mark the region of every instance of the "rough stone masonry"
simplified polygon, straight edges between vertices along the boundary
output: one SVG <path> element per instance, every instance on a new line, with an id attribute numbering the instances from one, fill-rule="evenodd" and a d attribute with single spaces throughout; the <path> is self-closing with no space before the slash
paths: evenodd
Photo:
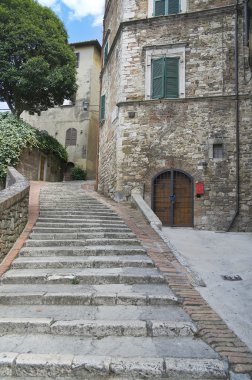
<path id="1" fill-rule="evenodd" d="M 252 112 L 251 89 L 251 67 L 249 63 L 249 48 L 245 31 L 249 22 L 245 15 L 245 3 L 232 0 L 199 1 L 195 0 L 180 1 L 180 13 L 157 16 L 153 16 L 153 1 L 143 0 L 106 1 L 104 40 L 104 47 L 108 45 L 108 55 L 102 71 L 102 96 L 105 96 L 105 118 L 101 121 L 100 136 L 100 153 L 99 190 L 119 201 L 129 200 L 133 189 L 138 189 L 150 206 L 155 207 L 155 197 L 154 180 L 163 172 L 185 173 L 191 181 L 191 190 L 192 226 L 199 229 L 224 230 L 231 228 L 242 231 L 252 231 L 252 210 L 251 179 L 252 147 L 251 128 Z M 152 99 L 152 60 L 161 57 L 177 57 L 179 61 L 179 93 L 177 98 L 162 97 L 157 99 Z M 204 183 L 204 193 L 197 196 L 196 187 L 197 182 Z M 175 217 L 182 220 L 178 225 L 183 225 L 183 216 L 177 215 L 176 204 L 170 206 Z"/>

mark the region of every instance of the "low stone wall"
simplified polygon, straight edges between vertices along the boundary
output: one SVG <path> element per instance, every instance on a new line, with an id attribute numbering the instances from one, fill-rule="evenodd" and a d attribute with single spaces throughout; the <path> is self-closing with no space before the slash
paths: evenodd
<path id="1" fill-rule="evenodd" d="M 23 230 L 28 220 L 28 214 L 29 192 L 30 186 L 28 181 L 19 173 L 13 168 L 9 166 L 6 184 L 6 189 L 0 191 L 0 259 L 2 259 L 9 251 Z"/>

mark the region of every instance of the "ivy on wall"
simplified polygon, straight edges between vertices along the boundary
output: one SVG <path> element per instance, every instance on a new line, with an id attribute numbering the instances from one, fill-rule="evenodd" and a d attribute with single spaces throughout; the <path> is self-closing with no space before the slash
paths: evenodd
<path id="1" fill-rule="evenodd" d="M 60 159 L 66 162 L 67 160 L 67 153 L 65 149 L 55 138 L 36 129 L 24 122 L 15 118 L 11 113 L 0 113 L 0 182 L 4 183 L 7 171 L 7 166 L 14 166 L 18 164 L 21 155 L 24 149 L 28 148 L 31 149 L 36 148 L 46 154 L 52 153 Z"/>

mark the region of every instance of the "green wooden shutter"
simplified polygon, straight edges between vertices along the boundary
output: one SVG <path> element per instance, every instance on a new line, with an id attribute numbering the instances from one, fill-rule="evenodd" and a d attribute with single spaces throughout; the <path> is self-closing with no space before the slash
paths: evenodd
<path id="1" fill-rule="evenodd" d="M 104 48 L 104 64 L 106 64 L 108 60 L 108 42 L 107 42 Z"/>
<path id="2" fill-rule="evenodd" d="M 168 14 L 174 14 L 179 13 L 180 9 L 180 1 L 178 0 L 168 0 Z"/>
<path id="3" fill-rule="evenodd" d="M 154 0 L 154 16 L 158 16 L 165 15 L 166 1 L 168 0 Z"/>
<path id="4" fill-rule="evenodd" d="M 179 58 L 174 57 L 167 57 L 165 60 L 165 97 L 168 98 L 178 98 L 179 96 Z"/>
<path id="5" fill-rule="evenodd" d="M 152 62 L 152 99 L 156 99 L 164 97 L 164 62 L 165 64 L 164 58 L 159 58 L 161 59 L 153 59 Z"/>
<path id="6" fill-rule="evenodd" d="M 101 95 L 101 99 L 100 114 L 100 119 L 101 121 L 105 119 L 105 95 L 103 95 L 102 97 Z"/>

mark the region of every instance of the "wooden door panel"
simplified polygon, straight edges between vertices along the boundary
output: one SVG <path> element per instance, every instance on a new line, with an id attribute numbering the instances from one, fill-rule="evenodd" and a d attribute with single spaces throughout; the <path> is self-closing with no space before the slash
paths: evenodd
<path id="1" fill-rule="evenodd" d="M 171 182 L 170 181 L 171 177 L 170 172 L 166 172 L 158 177 L 155 182 L 154 185 L 154 211 L 158 217 L 162 222 L 165 226 L 170 224 L 170 197 L 169 199 L 170 191 L 170 186 Z"/>
<path id="2" fill-rule="evenodd" d="M 192 204 L 192 183 L 191 178 L 187 176 L 183 173 L 176 171 L 174 171 L 174 176 L 173 187 L 176 198 L 174 205 L 174 211 L 173 226 L 192 226 L 193 215 Z"/>
<path id="3" fill-rule="evenodd" d="M 177 226 L 192 226 L 193 222 L 193 204 L 192 181 L 190 177 L 183 173 L 175 170 L 170 170 L 157 177 L 154 182 L 154 192 L 153 194 L 154 198 L 153 207 L 154 211 L 164 225 Z M 175 201 L 171 203 L 170 198 L 171 195 L 175 195 Z"/>

